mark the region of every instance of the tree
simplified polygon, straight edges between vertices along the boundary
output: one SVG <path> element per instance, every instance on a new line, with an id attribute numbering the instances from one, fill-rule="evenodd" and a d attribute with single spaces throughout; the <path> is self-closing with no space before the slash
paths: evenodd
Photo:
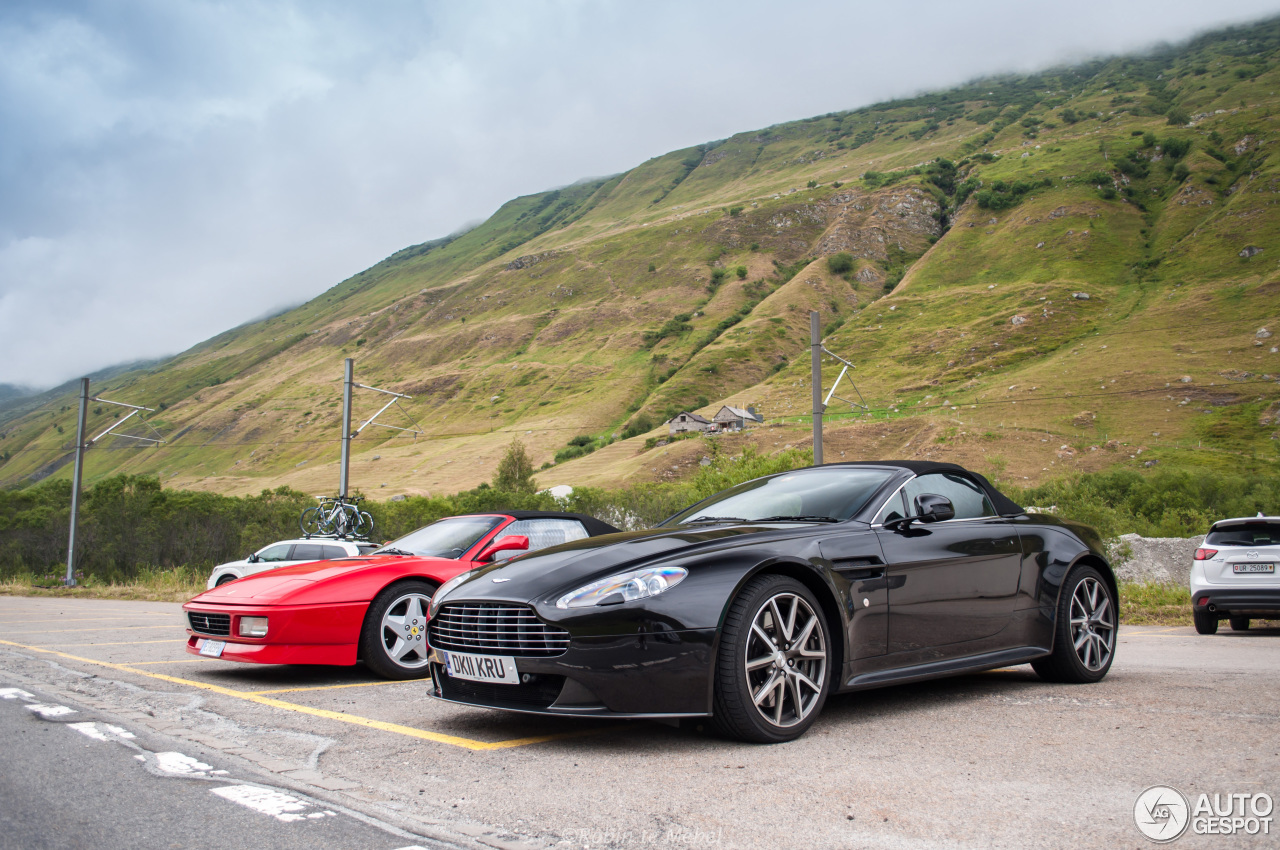
<path id="1" fill-rule="evenodd" d="M 534 467 L 521 440 L 514 439 L 499 464 L 493 483 L 493 488 L 498 491 L 521 493 L 533 493 L 537 487 L 533 477 Z"/>

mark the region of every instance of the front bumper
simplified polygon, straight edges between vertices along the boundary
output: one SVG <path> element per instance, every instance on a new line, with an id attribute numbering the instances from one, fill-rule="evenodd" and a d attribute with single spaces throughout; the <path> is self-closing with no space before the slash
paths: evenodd
<path id="1" fill-rule="evenodd" d="M 1280 614 L 1280 588 L 1207 587 L 1193 591 L 1192 600 L 1193 610 L 1210 610 L 1217 615 L 1270 614 Z"/>
<path id="2" fill-rule="evenodd" d="M 716 628 L 604 636 L 573 636 L 566 652 L 551 658 L 515 657 L 517 668 L 523 681 L 520 685 L 473 682 L 448 676 L 441 649 L 431 650 L 432 693 L 437 698 L 462 704 L 548 715 L 625 718 L 692 717 L 709 715 Z"/>
<path id="3" fill-rule="evenodd" d="M 184 612 L 223 614 L 230 616 L 230 635 L 220 635 L 192 629 L 188 619 L 186 652 L 199 656 L 203 640 L 226 641 L 220 660 L 268 664 L 316 664 L 350 666 L 357 663 L 359 636 L 368 602 L 334 604 L 285 606 L 255 605 L 222 605 L 195 603 L 184 604 Z M 262 638 L 247 638 L 238 635 L 240 617 L 268 617 L 268 634 Z"/>

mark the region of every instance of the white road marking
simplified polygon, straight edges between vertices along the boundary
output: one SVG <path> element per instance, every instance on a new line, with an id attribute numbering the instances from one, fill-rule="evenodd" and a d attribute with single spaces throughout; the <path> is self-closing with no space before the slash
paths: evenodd
<path id="1" fill-rule="evenodd" d="M 76 710 L 60 705 L 50 705 L 37 703 L 25 705 L 27 709 L 35 712 L 46 718 L 56 717 L 76 713 Z"/>
<path id="2" fill-rule="evenodd" d="M 212 770 L 212 766 L 178 752 L 161 752 L 156 754 L 157 766 L 163 772 L 175 775 L 190 776 L 202 776 Z"/>
<path id="3" fill-rule="evenodd" d="M 213 793 L 235 803 L 273 817 L 284 822 L 294 822 L 331 816 L 336 816 L 334 812 L 328 811 L 303 814 L 309 805 L 300 799 L 278 791 L 249 785 L 225 786 L 213 789 Z"/>
<path id="4" fill-rule="evenodd" d="M 99 724 L 94 722 L 69 723 L 69 727 L 95 740 L 106 742 L 117 740 L 135 739 L 136 735 L 120 727 L 110 724 L 103 723 L 99 729 Z"/>
<path id="5" fill-rule="evenodd" d="M 0 699 L 10 700 L 17 699 L 22 699 L 28 701 L 34 701 L 35 696 L 21 689 L 9 687 L 11 688 L 0 688 Z"/>

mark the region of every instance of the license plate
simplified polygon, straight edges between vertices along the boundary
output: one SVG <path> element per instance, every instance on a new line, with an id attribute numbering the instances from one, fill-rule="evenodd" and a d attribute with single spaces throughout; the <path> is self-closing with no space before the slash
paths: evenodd
<path id="1" fill-rule="evenodd" d="M 1274 563 L 1235 563 L 1233 566 L 1233 572 L 1238 574 L 1275 573 L 1275 568 Z"/>
<path id="2" fill-rule="evenodd" d="M 449 675 L 460 679 L 483 682 L 494 682 L 514 685 L 519 684 L 519 675 L 514 657 L 492 656 L 453 652 L 445 652 L 445 666 Z"/>
<path id="3" fill-rule="evenodd" d="M 216 657 L 220 657 L 226 645 L 226 641 L 216 641 L 204 639 L 200 645 L 199 654 L 203 656 Z"/>

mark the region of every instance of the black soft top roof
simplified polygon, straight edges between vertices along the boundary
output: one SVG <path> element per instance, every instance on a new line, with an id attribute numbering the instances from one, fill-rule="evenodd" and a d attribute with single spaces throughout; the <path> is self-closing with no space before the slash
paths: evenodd
<path id="1" fill-rule="evenodd" d="M 1002 516 L 1016 516 L 1025 513 L 1024 509 L 999 491 L 982 475 L 953 463 L 929 461 L 907 460 L 887 460 L 885 461 L 862 461 L 844 462 L 837 464 L 828 464 L 823 466 L 848 466 L 893 467 L 905 469 L 917 476 L 936 473 L 959 472 L 972 477 L 982 486 L 991 500 L 997 513 Z"/>
<path id="2" fill-rule="evenodd" d="M 595 537 L 607 534 L 618 533 L 620 530 L 600 520 L 585 514 L 549 511 L 511 510 L 501 510 L 490 512 L 482 512 L 477 515 L 506 515 L 518 520 L 539 519 L 572 519 L 581 522 L 589 536 Z"/>

